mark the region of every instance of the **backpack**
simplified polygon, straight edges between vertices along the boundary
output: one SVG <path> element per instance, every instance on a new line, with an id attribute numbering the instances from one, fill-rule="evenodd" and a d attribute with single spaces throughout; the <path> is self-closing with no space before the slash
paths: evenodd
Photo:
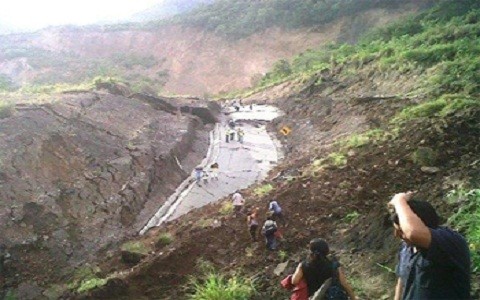
<path id="1" fill-rule="evenodd" d="M 347 300 L 349 299 L 347 294 L 340 282 L 339 279 L 339 275 L 338 270 L 339 264 L 336 260 L 333 263 L 333 268 L 332 281 L 330 286 L 327 290 L 325 295 L 325 299 L 328 300 Z"/>
<path id="2" fill-rule="evenodd" d="M 269 222 L 267 221 L 264 226 L 264 235 L 267 236 L 273 235 L 277 230 L 277 228 L 274 222 L 273 221 Z"/>

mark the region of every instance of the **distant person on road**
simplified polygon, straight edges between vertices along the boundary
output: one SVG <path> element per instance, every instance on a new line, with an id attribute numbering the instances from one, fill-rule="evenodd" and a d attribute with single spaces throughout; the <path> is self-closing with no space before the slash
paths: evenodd
<path id="1" fill-rule="evenodd" d="M 326 256 L 329 254 L 329 247 L 326 241 L 320 238 L 315 238 L 310 241 L 309 246 L 310 253 L 307 259 L 303 260 L 297 267 L 295 272 L 292 276 L 291 281 L 292 285 L 299 285 L 303 278 L 307 285 L 308 293 L 309 298 L 315 294 L 315 293 L 327 279 L 335 277 L 341 289 L 337 289 L 337 294 L 334 299 L 346 299 L 348 294 L 349 299 L 354 300 L 356 299 L 354 292 L 348 282 L 338 261 L 334 259 L 330 259 Z M 335 295 L 330 295 L 331 297 Z"/>
<path id="2" fill-rule="evenodd" d="M 251 103 L 249 107 L 250 107 L 250 110 L 253 110 L 253 104 Z"/>
<path id="3" fill-rule="evenodd" d="M 277 232 L 278 228 L 276 223 L 273 219 L 271 215 L 272 214 L 268 214 L 265 222 L 262 228 L 262 233 L 265 237 L 266 243 L 266 248 L 271 251 L 272 251 L 276 250 L 277 244 L 275 233 Z"/>
<path id="4" fill-rule="evenodd" d="M 242 145 L 243 143 L 244 137 L 245 133 L 244 133 L 243 129 L 239 128 L 237 130 L 237 136 L 238 140 Z"/>
<path id="5" fill-rule="evenodd" d="M 236 132 L 232 129 L 229 130 L 230 136 L 229 137 L 231 141 L 234 141 L 235 133 Z"/>
<path id="6" fill-rule="evenodd" d="M 282 223 L 282 227 L 286 225 L 285 217 L 284 217 L 282 209 L 278 203 L 274 198 L 269 204 L 268 206 L 268 210 L 272 213 L 273 220 L 277 221 Z"/>
<path id="7" fill-rule="evenodd" d="M 199 166 L 197 166 L 194 171 L 195 181 L 196 179 L 196 184 L 199 186 L 201 186 L 201 180 L 204 174 L 203 167 Z"/>
<path id="8" fill-rule="evenodd" d="M 211 176 L 212 180 L 214 180 L 218 181 L 219 179 L 218 180 L 219 170 L 219 164 L 217 162 L 213 163 L 210 167 Z"/>
<path id="9" fill-rule="evenodd" d="M 394 196 L 388 205 L 391 210 L 391 220 L 393 224 L 395 236 L 403 240 L 399 255 L 399 262 L 396 269 L 398 279 L 395 291 L 395 300 L 404 299 L 470 299 L 470 267 L 471 263 L 468 245 L 462 235 L 446 227 L 439 226 L 439 217 L 431 204 L 424 201 L 410 200 L 413 193 L 399 193 Z"/>
<path id="10" fill-rule="evenodd" d="M 229 143 L 230 138 L 230 134 L 231 130 L 230 128 L 227 128 L 225 132 L 226 143 Z"/>
<path id="11" fill-rule="evenodd" d="M 233 194 L 232 199 L 232 200 L 234 208 L 234 213 L 235 217 L 240 213 L 243 211 L 243 206 L 244 208 L 245 201 L 243 197 L 238 190 Z"/>
<path id="12" fill-rule="evenodd" d="M 257 240 L 257 233 L 259 225 L 258 214 L 259 209 L 258 207 L 254 207 L 248 215 L 247 218 L 247 223 L 249 230 L 250 235 L 253 242 L 256 242 Z"/>
<path id="13" fill-rule="evenodd" d="M 228 126 L 233 130 L 235 127 L 235 121 L 231 119 L 228 121 Z"/>

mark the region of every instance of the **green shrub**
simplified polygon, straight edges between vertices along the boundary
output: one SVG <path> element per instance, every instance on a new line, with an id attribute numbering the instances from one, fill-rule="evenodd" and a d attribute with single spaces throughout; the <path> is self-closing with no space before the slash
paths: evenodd
<path id="1" fill-rule="evenodd" d="M 335 166 L 339 166 L 338 167 L 346 165 L 347 161 L 347 157 L 344 155 L 340 153 L 335 152 L 328 155 L 328 161 Z"/>
<path id="2" fill-rule="evenodd" d="M 81 285 L 78 287 L 77 292 L 80 293 L 99 287 L 104 285 L 107 283 L 107 279 L 97 278 L 93 278 L 88 280 L 82 281 Z"/>
<path id="3" fill-rule="evenodd" d="M 471 253 L 472 261 L 472 266 L 473 272 L 480 272 L 480 189 L 473 189 L 469 191 L 455 190 L 448 194 L 448 201 L 459 204 L 459 208 L 448 220 L 448 222 L 451 226 L 456 228 L 465 235 L 468 242 Z"/>
<path id="4" fill-rule="evenodd" d="M 261 197 L 269 193 L 273 190 L 273 185 L 269 184 L 265 184 L 261 186 L 254 189 L 254 194 L 260 197 Z"/>
<path id="5" fill-rule="evenodd" d="M 122 251 L 126 251 L 131 252 L 143 254 L 148 254 L 149 250 L 142 242 L 138 241 L 129 241 L 122 245 L 121 248 Z"/>
<path id="6" fill-rule="evenodd" d="M 254 284 L 251 280 L 238 275 L 234 275 L 228 278 L 224 275 L 214 272 L 210 272 L 203 278 L 191 279 L 190 284 L 194 291 L 189 295 L 189 299 L 194 300 L 244 300 L 249 299 L 255 292 Z"/>
<path id="7" fill-rule="evenodd" d="M 169 233 L 164 233 L 160 235 L 157 240 L 157 245 L 168 245 L 172 243 L 173 241 L 173 236 Z"/>
<path id="8" fill-rule="evenodd" d="M 222 205 L 219 211 L 220 214 L 223 215 L 228 215 L 232 214 L 234 209 L 233 204 L 231 201 L 225 201 Z"/>
<path id="9" fill-rule="evenodd" d="M 353 212 L 347 214 L 343 219 L 343 221 L 347 223 L 351 223 L 355 221 L 360 215 L 357 211 L 353 211 Z"/>

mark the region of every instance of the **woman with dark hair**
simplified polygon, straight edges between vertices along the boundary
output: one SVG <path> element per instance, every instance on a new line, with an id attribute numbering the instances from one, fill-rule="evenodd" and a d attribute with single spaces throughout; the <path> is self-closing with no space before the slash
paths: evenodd
<path id="1" fill-rule="evenodd" d="M 308 258 L 300 263 L 292 277 L 291 282 L 294 286 L 298 284 L 303 280 L 307 283 L 308 295 L 309 297 L 315 294 L 315 293 L 322 285 L 326 280 L 334 276 L 338 276 L 338 280 L 350 299 L 355 300 L 356 298 L 352 289 L 348 283 L 342 269 L 337 261 L 328 259 L 327 256 L 329 253 L 329 247 L 327 243 L 324 239 L 316 238 L 310 241 L 309 246 L 310 253 Z"/>

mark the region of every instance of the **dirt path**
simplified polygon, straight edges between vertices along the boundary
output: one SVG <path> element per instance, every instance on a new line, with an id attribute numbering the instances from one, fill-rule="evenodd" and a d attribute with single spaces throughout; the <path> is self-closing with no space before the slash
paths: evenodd
<path id="1" fill-rule="evenodd" d="M 283 156 L 278 146 L 279 142 L 269 135 L 266 129 L 266 124 L 281 114 L 274 106 L 254 105 L 251 110 L 248 106 L 242 107 L 238 113 L 230 107 L 225 109 L 221 123 L 217 124 L 210 137 L 211 143 L 208 153 L 200 165 L 208 171 L 208 167 L 214 162 L 219 163 L 219 181 L 210 179 L 206 182 L 201 182 L 199 186 L 194 179 L 194 173 L 179 186 L 176 191 L 158 211 L 140 233 L 142 234 L 152 227 L 157 226 L 168 220 L 172 220 L 194 209 L 215 201 L 232 193 L 236 190 L 245 188 L 257 181 L 262 180 Z M 240 144 L 235 133 L 235 140 L 227 143 L 225 138 L 227 127 L 226 125 L 231 118 L 236 121 L 236 128 L 242 128 L 245 133 L 244 142 Z"/>

